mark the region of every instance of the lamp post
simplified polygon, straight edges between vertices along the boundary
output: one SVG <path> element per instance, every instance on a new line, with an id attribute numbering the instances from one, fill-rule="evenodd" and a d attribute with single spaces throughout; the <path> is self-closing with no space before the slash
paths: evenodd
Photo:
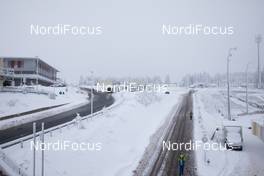
<path id="1" fill-rule="evenodd" d="M 238 49 L 236 48 L 229 48 L 227 59 L 227 92 L 228 108 L 228 120 L 231 120 L 231 115 L 230 100 L 230 87 L 229 72 L 229 66 L 230 58 L 232 55 L 231 51 L 232 53 L 232 51 Z"/>
<path id="2" fill-rule="evenodd" d="M 250 64 L 248 61 L 246 69 L 246 112 L 248 115 L 248 69 Z"/>
<path id="3" fill-rule="evenodd" d="M 260 89 L 261 87 L 261 78 L 260 63 L 260 44 L 262 40 L 262 36 L 260 34 L 255 37 L 255 41 L 257 44 L 257 50 L 258 62 L 258 66 L 257 70 L 258 74 L 256 75 L 258 75 L 258 79 L 257 88 Z"/>
<path id="4" fill-rule="evenodd" d="M 93 71 L 91 71 L 91 114 L 93 114 L 93 84 L 94 86 L 93 81 Z"/>
<path id="5" fill-rule="evenodd" d="M 45 132 L 44 127 L 44 123 L 43 121 L 41 125 L 41 129 L 42 133 L 41 131 L 41 138 L 42 148 L 41 161 L 42 159 L 41 166 L 41 176 L 44 176 L 44 138 Z"/>
<path id="6" fill-rule="evenodd" d="M 36 174 L 36 147 L 35 149 L 36 143 L 36 122 L 34 122 L 33 125 L 33 141 L 34 145 L 33 150 L 33 176 L 37 175 Z"/>

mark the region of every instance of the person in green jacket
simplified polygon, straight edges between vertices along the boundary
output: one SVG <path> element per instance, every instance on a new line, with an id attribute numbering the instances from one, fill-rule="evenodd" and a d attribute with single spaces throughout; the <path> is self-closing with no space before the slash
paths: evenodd
<path id="1" fill-rule="evenodd" d="M 183 176 L 184 174 L 184 167 L 186 159 L 185 155 L 184 154 L 180 154 L 178 159 L 179 167 L 179 176 Z"/>

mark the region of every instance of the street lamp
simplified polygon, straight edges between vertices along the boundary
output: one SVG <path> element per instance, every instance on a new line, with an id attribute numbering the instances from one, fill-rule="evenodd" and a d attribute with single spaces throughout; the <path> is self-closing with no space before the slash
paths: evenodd
<path id="1" fill-rule="evenodd" d="M 250 63 L 250 62 L 247 63 L 246 72 L 246 112 L 248 115 L 248 70 Z"/>
<path id="2" fill-rule="evenodd" d="M 258 75 L 258 79 L 257 88 L 260 89 L 261 87 L 261 80 L 260 65 L 260 51 L 259 47 L 260 49 L 260 44 L 262 40 L 262 36 L 260 34 L 255 37 L 255 41 L 257 44 L 257 49 L 258 63 L 258 69 L 257 67 Z"/>
<path id="3" fill-rule="evenodd" d="M 94 86 L 93 81 L 93 71 L 91 71 L 91 116 L 93 113 L 93 84 Z"/>
<path id="4" fill-rule="evenodd" d="M 231 51 L 232 53 L 233 49 L 234 51 L 238 49 L 235 47 L 233 48 L 229 48 L 228 52 L 227 61 L 227 92 L 228 108 L 228 120 L 231 120 L 231 116 L 230 103 L 230 87 L 229 72 L 229 66 L 230 58 L 232 55 Z"/>

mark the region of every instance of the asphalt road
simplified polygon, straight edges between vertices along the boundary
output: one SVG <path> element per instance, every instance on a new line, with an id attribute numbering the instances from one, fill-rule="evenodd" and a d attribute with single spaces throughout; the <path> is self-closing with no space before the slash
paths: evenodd
<path id="1" fill-rule="evenodd" d="M 150 176 L 158 176 L 156 175 L 165 176 L 177 176 L 179 172 L 178 158 L 181 153 L 186 156 L 186 161 L 184 175 L 189 176 L 196 176 L 195 166 L 194 151 L 176 150 L 167 150 L 162 148 L 159 152 L 159 154 L 152 169 L 151 168 Z M 180 143 L 184 143 L 188 142 L 192 140 L 193 134 L 193 122 L 190 118 L 190 113 L 193 107 L 192 100 L 192 94 L 190 93 L 185 96 L 178 112 L 173 118 L 173 123 L 170 127 L 167 134 L 163 140 L 166 141 L 170 141 L 171 143 L 175 142 L 179 144 Z"/>
<path id="2" fill-rule="evenodd" d="M 52 116 L 39 120 L 35 121 L 36 123 L 37 131 L 41 131 L 41 123 L 44 122 L 45 124 L 45 129 L 53 127 L 64 123 L 72 120 L 76 117 L 76 113 L 78 113 L 82 116 L 84 116 L 90 114 L 91 112 L 90 104 L 88 104 L 73 110 L 67 111 L 66 111 L 57 115 Z M 0 130 L 0 144 L 1 144 L 23 137 L 32 134 L 32 130 L 33 122 L 28 123 L 24 124 L 18 126 L 3 130 Z M 104 93 L 94 92 L 94 108 L 93 112 L 96 112 L 100 110 L 104 107 L 108 107 L 114 103 L 114 98 L 110 95 L 112 94 Z M 88 88 L 87 91 L 89 91 Z"/>

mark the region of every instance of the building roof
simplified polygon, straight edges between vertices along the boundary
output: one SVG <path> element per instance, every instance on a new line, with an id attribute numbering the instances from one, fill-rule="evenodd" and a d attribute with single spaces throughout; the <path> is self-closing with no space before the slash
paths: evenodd
<path id="1" fill-rule="evenodd" d="M 43 60 L 37 57 L 0 57 L 0 58 L 7 59 L 25 59 L 23 60 L 30 59 L 37 60 L 38 59 L 42 62 L 46 64 L 50 67 L 54 69 L 55 71 L 59 72 L 59 70 L 49 64 Z"/>

